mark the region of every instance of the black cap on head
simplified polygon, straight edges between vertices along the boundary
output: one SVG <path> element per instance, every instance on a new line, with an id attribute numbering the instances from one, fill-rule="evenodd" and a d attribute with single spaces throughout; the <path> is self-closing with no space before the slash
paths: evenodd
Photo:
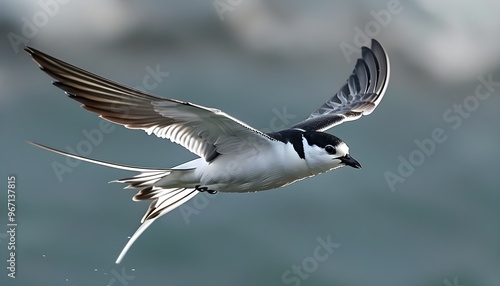
<path id="1" fill-rule="evenodd" d="M 319 147 L 324 148 L 328 145 L 336 146 L 343 142 L 342 140 L 335 136 L 328 133 L 313 131 L 307 131 L 303 133 L 304 139 L 305 137 L 307 141 L 310 146 L 315 145 Z"/>

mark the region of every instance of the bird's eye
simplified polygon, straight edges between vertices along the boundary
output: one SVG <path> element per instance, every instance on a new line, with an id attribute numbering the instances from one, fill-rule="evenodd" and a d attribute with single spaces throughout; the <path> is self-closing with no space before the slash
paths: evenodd
<path id="1" fill-rule="evenodd" d="M 331 145 L 327 145 L 325 148 L 325 151 L 330 154 L 334 155 L 336 153 L 336 149 Z"/>

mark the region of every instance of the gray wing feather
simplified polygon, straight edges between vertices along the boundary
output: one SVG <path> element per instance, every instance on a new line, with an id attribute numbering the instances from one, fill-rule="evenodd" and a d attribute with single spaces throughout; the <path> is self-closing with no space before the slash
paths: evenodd
<path id="1" fill-rule="evenodd" d="M 390 72 L 389 60 L 383 48 L 376 40 L 372 40 L 372 48 L 362 47 L 362 56 L 357 62 L 353 72 L 348 79 L 345 85 L 329 100 L 311 114 L 307 119 L 292 126 L 292 128 L 307 130 L 324 131 L 346 121 L 351 121 L 359 118 L 363 115 L 369 115 L 376 107 L 383 97 L 388 84 Z"/>
<path id="2" fill-rule="evenodd" d="M 219 110 L 205 107 L 182 101 L 154 96 L 112 81 L 86 71 L 50 56 L 27 46 L 26 50 L 41 69 L 56 80 L 53 84 L 66 92 L 69 97 L 81 103 L 83 108 L 98 114 L 103 118 L 131 129 L 143 129 L 149 134 L 154 134 L 159 137 L 169 139 L 173 142 L 179 144 L 208 161 L 212 160 L 220 154 L 235 152 L 245 148 L 248 140 L 261 144 L 272 139 L 265 134 L 230 116 Z M 229 148 L 223 144 L 229 141 L 242 143 L 234 148 Z"/>

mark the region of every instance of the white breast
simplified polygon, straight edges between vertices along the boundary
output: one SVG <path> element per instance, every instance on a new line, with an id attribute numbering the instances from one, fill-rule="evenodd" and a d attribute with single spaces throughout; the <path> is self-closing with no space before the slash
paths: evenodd
<path id="1" fill-rule="evenodd" d="M 235 156 L 220 155 L 210 164 L 199 170 L 201 178 L 202 185 L 214 190 L 221 192 L 252 192 L 272 189 L 280 187 L 311 175 L 305 160 L 301 159 L 295 151 L 290 143 L 286 144 L 276 141 L 266 148 L 246 152 L 242 152 Z"/>

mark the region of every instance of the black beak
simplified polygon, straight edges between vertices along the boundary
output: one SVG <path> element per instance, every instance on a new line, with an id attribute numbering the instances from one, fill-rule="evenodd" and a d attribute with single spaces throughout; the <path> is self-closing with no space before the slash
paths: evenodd
<path id="1" fill-rule="evenodd" d="M 348 166 L 359 169 L 362 168 L 359 162 L 357 161 L 348 154 L 343 157 L 339 158 L 341 161 L 343 163 Z"/>

